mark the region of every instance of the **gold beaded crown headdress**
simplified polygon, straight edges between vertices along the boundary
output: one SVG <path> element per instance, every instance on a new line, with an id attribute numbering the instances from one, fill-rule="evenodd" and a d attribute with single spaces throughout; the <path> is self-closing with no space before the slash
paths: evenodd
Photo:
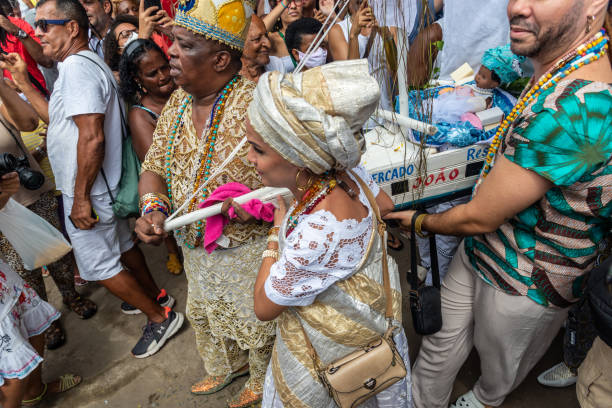
<path id="1" fill-rule="evenodd" d="M 233 48 L 242 50 L 244 45 L 253 12 L 252 4 L 248 1 L 244 0 L 180 0 L 175 18 L 175 24 L 190 30 L 207 38 L 215 40 L 228 45 Z"/>

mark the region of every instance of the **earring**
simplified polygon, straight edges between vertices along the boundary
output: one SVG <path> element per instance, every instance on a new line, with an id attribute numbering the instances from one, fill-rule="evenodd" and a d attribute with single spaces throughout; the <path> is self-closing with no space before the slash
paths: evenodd
<path id="1" fill-rule="evenodd" d="M 591 31 L 593 22 L 595 21 L 595 16 L 591 15 L 592 16 L 587 16 L 586 32 L 587 34 Z"/>
<path id="2" fill-rule="evenodd" d="M 311 185 L 312 181 L 312 177 L 310 176 L 309 175 L 308 180 L 305 185 L 301 186 L 299 184 L 299 180 L 302 170 L 303 169 L 299 169 L 296 175 L 296 188 L 301 192 L 305 191 Z"/>

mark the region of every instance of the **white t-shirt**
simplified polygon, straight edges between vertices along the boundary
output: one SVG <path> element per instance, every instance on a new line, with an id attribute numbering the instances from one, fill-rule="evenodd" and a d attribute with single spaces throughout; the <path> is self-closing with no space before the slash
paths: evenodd
<path id="1" fill-rule="evenodd" d="M 507 14 L 507 6 L 508 0 L 491 0 L 487 1 L 477 0 L 444 0 L 444 17 L 439 23 L 442 29 L 443 35 L 444 47 L 438 55 L 440 70 L 439 79 L 450 80 L 450 74 L 467 62 L 476 73 L 480 69 L 482 55 L 487 49 L 507 44 L 510 40 L 509 35 L 509 24 Z"/>
<path id="2" fill-rule="evenodd" d="M 77 170 L 77 145 L 79 137 L 79 131 L 73 119 L 74 115 L 89 114 L 104 114 L 105 153 L 103 166 L 111 191 L 117 188 L 121 174 L 122 152 L 122 129 L 120 113 L 120 100 L 115 90 L 117 86 L 110 70 L 100 58 L 91 50 L 78 52 L 95 61 L 99 66 L 87 59 L 77 55 L 71 55 L 58 65 L 59 75 L 49 102 L 49 123 L 47 139 L 48 156 L 55 176 L 56 187 L 65 195 L 73 197 Z M 91 195 L 100 195 L 107 192 L 107 187 L 100 173 L 91 188 Z M 101 66 L 107 74 L 102 73 Z"/>

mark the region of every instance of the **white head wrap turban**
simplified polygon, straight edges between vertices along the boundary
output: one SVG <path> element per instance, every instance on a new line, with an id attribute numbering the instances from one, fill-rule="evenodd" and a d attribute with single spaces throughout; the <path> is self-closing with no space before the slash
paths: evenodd
<path id="1" fill-rule="evenodd" d="M 359 162 L 366 145 L 360 129 L 377 106 L 380 95 L 378 83 L 369 75 L 367 60 L 350 60 L 336 62 L 311 69 L 299 74 L 282 74 L 278 72 L 269 72 L 262 75 L 254 92 L 253 100 L 248 109 L 248 117 L 254 129 L 263 139 L 269 145 L 284 158 L 297 167 L 307 168 L 317 175 L 331 169 L 343 169 L 355 167 Z"/>

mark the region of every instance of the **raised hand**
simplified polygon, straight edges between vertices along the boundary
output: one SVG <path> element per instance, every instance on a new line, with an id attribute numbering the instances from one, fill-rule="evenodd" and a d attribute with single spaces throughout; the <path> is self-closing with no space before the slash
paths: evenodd
<path id="1" fill-rule="evenodd" d="M 25 62 L 21 56 L 17 53 L 11 53 L 4 55 L 0 56 L 0 69 L 4 69 L 9 71 L 16 85 L 20 88 L 29 83 L 29 78 L 28 73 L 27 66 Z"/>

